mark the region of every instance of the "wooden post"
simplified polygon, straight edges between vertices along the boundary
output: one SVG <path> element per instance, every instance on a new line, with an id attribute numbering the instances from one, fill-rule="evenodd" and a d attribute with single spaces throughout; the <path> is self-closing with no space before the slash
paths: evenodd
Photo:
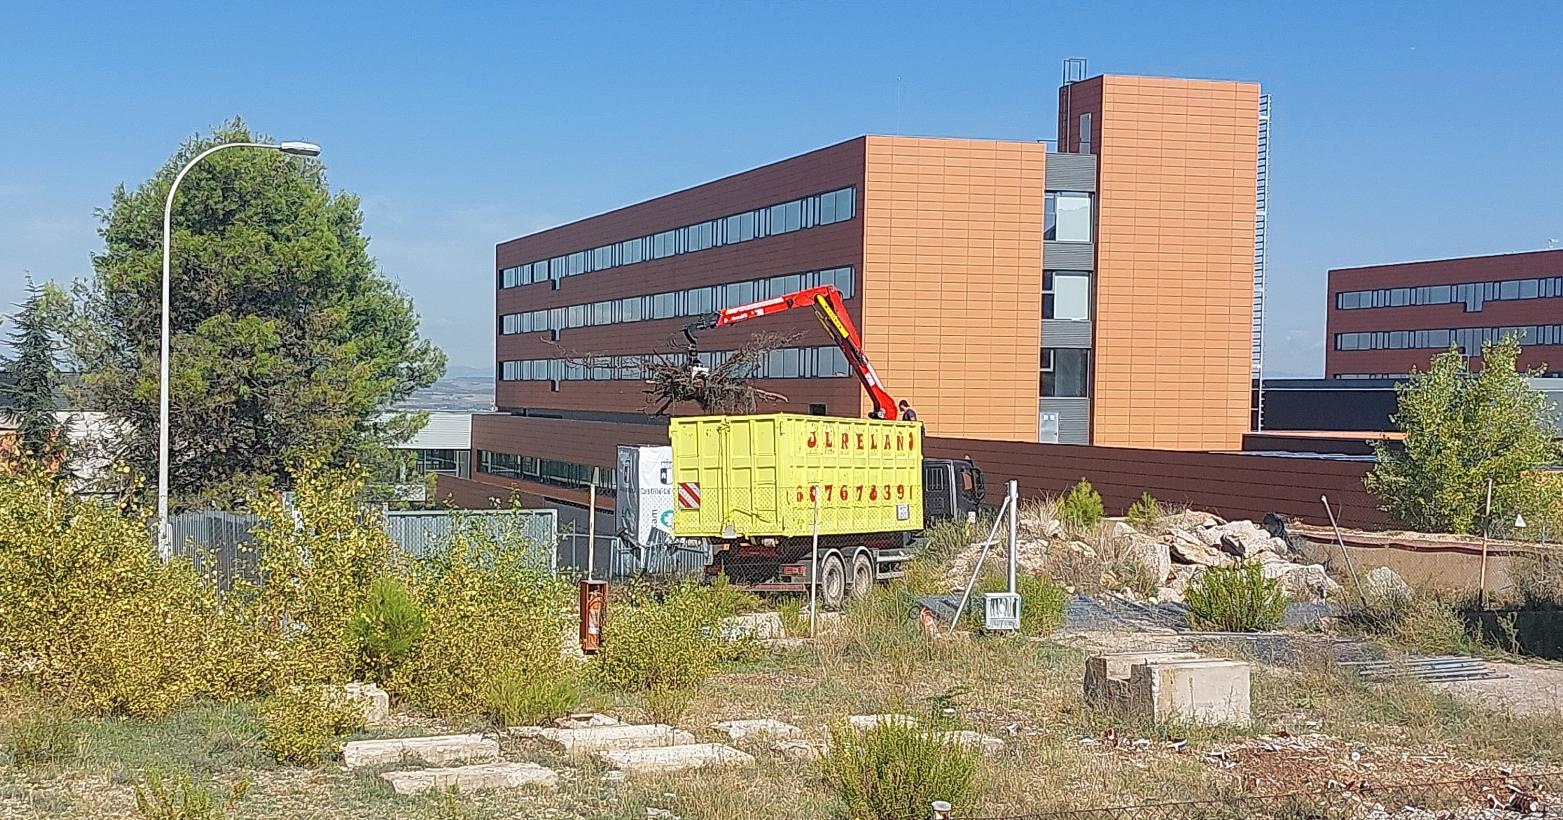
<path id="1" fill-rule="evenodd" d="M 1489 478 L 1487 486 L 1486 501 L 1486 509 L 1482 537 L 1482 546 L 1479 579 L 1479 609 L 1487 610 L 1486 584 L 1489 547 L 1488 542 L 1492 507 L 1493 479 Z"/>

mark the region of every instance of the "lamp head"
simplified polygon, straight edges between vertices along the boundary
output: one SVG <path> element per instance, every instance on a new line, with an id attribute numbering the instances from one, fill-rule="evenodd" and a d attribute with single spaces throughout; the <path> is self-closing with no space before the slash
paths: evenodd
<path id="1" fill-rule="evenodd" d="M 280 144 L 278 147 L 282 152 L 293 155 L 315 157 L 321 153 L 321 148 L 317 145 L 313 143 L 301 141 L 287 141 Z"/>

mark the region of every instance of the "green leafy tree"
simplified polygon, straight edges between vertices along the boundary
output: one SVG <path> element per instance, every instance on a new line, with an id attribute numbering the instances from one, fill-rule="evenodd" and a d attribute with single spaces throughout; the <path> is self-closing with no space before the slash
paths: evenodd
<path id="1" fill-rule="evenodd" d="M 60 378 L 57 361 L 56 326 L 58 319 L 60 294 L 51 288 L 39 286 L 29 278 L 27 285 L 28 298 L 18 305 L 18 312 L 11 318 L 14 326 L 8 338 L 12 348 L 12 357 L 4 366 L 5 379 L 9 384 L 8 409 L 16 416 L 18 452 L 41 464 L 55 465 L 63 454 L 63 432 L 56 416 L 56 391 Z"/>
<path id="2" fill-rule="evenodd" d="M 1513 519 L 1515 513 L 1535 514 L 1558 496 L 1559 484 L 1539 471 L 1561 459 L 1556 436 L 1558 408 L 1528 384 L 1515 365 L 1522 348 L 1513 336 L 1482 346 L 1483 369 L 1473 374 L 1457 348 L 1436 355 L 1428 371 L 1415 373 L 1397 388 L 1398 409 L 1392 420 L 1405 435 L 1402 448 L 1375 441 L 1376 466 L 1366 479 L 1367 489 L 1378 496 L 1384 510 L 1407 525 L 1422 530 L 1467 533 L 1479 531 L 1486 523 L 1486 492 L 1489 479 L 1493 482 L 1492 523 Z"/>
<path id="3" fill-rule="evenodd" d="M 387 447 L 415 433 L 422 416 L 384 413 L 390 406 L 442 375 L 445 356 L 421 336 L 411 301 L 380 272 L 367 250 L 358 198 L 330 191 L 320 162 L 262 149 L 231 149 L 204 158 L 181 183 L 174 203 L 171 284 L 171 491 L 183 503 L 232 501 L 261 486 L 287 486 L 289 466 L 307 460 L 376 467 L 388 457 Z M 106 249 L 94 257 L 95 278 L 80 290 L 72 335 L 89 400 L 127 428 L 120 457 L 143 475 L 155 474 L 157 439 L 162 210 L 176 171 L 199 152 L 217 143 L 264 140 L 235 118 L 208 135 L 189 140 L 152 178 L 135 188 L 117 187 L 108 208 L 99 212 Z"/>

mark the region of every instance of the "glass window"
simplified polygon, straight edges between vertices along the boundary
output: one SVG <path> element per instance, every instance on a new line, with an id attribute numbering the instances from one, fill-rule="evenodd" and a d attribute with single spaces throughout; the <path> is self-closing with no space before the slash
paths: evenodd
<path id="1" fill-rule="evenodd" d="M 688 315 L 701 315 L 713 312 L 715 308 L 714 303 L 714 289 L 709 287 L 691 289 L 687 292 L 686 303 L 686 310 Z"/>
<path id="2" fill-rule="evenodd" d="M 651 319 L 662 319 L 676 316 L 677 295 L 673 293 L 662 293 L 652 296 Z"/>
<path id="3" fill-rule="evenodd" d="M 1044 239 L 1058 241 L 1091 242 L 1091 200 L 1089 194 L 1070 192 L 1047 192 L 1045 196 Z"/>
<path id="4" fill-rule="evenodd" d="M 593 304 L 592 308 L 593 318 L 593 324 L 598 325 L 612 324 L 614 321 L 614 303 L 611 301 L 601 301 Z"/>
<path id="5" fill-rule="evenodd" d="M 1078 122 L 1078 153 L 1085 154 L 1091 153 L 1092 135 L 1092 114 L 1088 112 L 1080 115 Z"/>
<path id="6" fill-rule="evenodd" d="M 1513 300 L 1519 298 L 1520 289 L 1518 280 L 1507 280 L 1500 283 L 1498 298 L 1504 300 Z"/>
<path id="7" fill-rule="evenodd" d="M 1043 348 L 1043 368 L 1041 378 L 1041 395 L 1048 397 L 1084 397 L 1088 395 L 1089 372 L 1089 350 L 1069 348 Z"/>
<path id="8" fill-rule="evenodd" d="M 567 308 L 566 327 L 573 328 L 585 326 L 587 322 L 587 305 L 575 305 Z"/>
<path id="9" fill-rule="evenodd" d="M 1390 296 L 1389 305 L 1393 307 L 1405 306 L 1410 302 L 1410 293 L 1408 288 L 1395 288 L 1390 290 Z"/>
<path id="10" fill-rule="evenodd" d="M 1534 299 L 1538 298 L 1539 292 L 1539 280 L 1535 279 L 1519 280 L 1519 293 L 1517 298 L 1522 299 Z"/>
<path id="11" fill-rule="evenodd" d="M 744 305 L 754 301 L 754 284 L 750 282 L 739 282 L 726 285 L 724 289 L 726 307 L 730 308 Z"/>
<path id="12" fill-rule="evenodd" d="M 1083 272 L 1048 271 L 1044 272 L 1043 311 L 1043 319 L 1074 320 L 1088 320 L 1090 316 L 1090 274 Z"/>

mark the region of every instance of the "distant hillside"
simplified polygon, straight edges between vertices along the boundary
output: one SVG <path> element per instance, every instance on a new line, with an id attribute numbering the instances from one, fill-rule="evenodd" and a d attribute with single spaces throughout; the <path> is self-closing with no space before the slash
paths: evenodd
<path id="1" fill-rule="evenodd" d="M 490 412 L 494 405 L 494 382 L 491 374 L 476 376 L 446 376 L 428 388 L 415 393 L 405 401 L 397 405 L 396 409 L 434 410 L 460 412 Z"/>

